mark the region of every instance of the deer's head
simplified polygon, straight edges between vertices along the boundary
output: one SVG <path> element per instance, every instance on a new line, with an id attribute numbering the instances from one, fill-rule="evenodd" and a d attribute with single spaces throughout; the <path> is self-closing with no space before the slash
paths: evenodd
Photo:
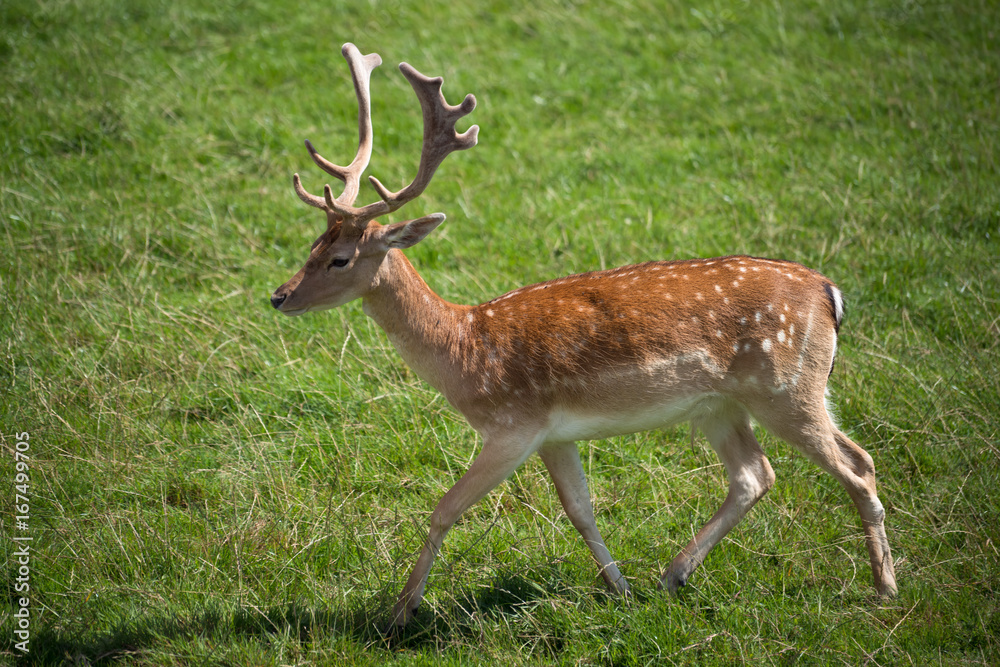
<path id="1" fill-rule="evenodd" d="M 371 158 L 373 138 L 370 110 L 370 74 L 382 61 L 377 54 L 362 55 L 353 44 L 347 43 L 341 50 L 350 67 L 359 106 L 359 149 L 353 161 L 346 167 L 335 165 L 319 155 L 309 141 L 305 143 L 313 160 L 322 170 L 346 183 L 343 192 L 335 198 L 330 186 L 325 184 L 323 197 L 312 195 L 303 188 L 298 173 L 292 178 L 296 193 L 306 203 L 326 212 L 327 229 L 314 243 L 306 263 L 293 277 L 274 292 L 270 299 L 273 307 L 286 315 L 299 315 L 308 311 L 334 308 L 361 297 L 378 284 L 383 259 L 392 248 L 408 248 L 420 241 L 446 218 L 442 213 L 437 213 L 417 219 L 385 225 L 376 222 L 376 218 L 396 210 L 423 193 L 439 165 L 451 152 L 470 148 L 477 144 L 478 126 L 474 125 L 459 135 L 454 124 L 476 107 L 475 97 L 469 94 L 459 106 L 448 105 L 441 91 L 443 79 L 426 77 L 404 62 L 399 67 L 413 88 L 421 104 L 424 124 L 423 145 L 417 175 L 410 184 L 396 192 L 391 192 L 374 177 L 368 177 L 381 199 L 360 208 L 354 206 L 360 187 L 361 177 Z"/>

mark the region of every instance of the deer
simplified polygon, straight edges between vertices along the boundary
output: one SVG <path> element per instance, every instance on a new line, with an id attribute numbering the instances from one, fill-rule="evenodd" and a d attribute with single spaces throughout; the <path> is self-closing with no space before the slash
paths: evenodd
<path id="1" fill-rule="evenodd" d="M 316 166 L 345 184 L 338 197 L 327 184 L 321 197 L 305 191 L 298 173 L 293 176 L 294 190 L 305 204 L 325 211 L 327 224 L 300 270 L 270 295 L 271 306 L 288 317 L 335 308 L 360 299 L 364 313 L 378 324 L 401 357 L 419 377 L 438 390 L 481 437 L 482 447 L 463 476 L 443 495 L 431 514 L 426 540 L 393 609 L 390 629 L 407 625 L 421 603 L 430 570 L 448 532 L 465 511 L 503 482 L 535 453 L 551 477 L 565 514 L 585 541 L 611 594 L 629 597 L 631 589 L 601 536 L 576 443 L 687 423 L 701 430 L 725 468 L 729 490 L 720 508 L 677 555 L 659 579 L 659 586 L 676 595 L 710 552 L 771 488 L 776 476 L 754 432 L 753 422 L 792 446 L 839 481 L 859 512 L 878 596 L 894 597 L 898 588 L 871 456 L 839 429 L 829 409 L 827 385 L 833 366 L 845 304 L 841 290 L 821 273 L 794 262 L 741 255 L 674 261 L 656 261 L 573 275 L 519 288 L 475 306 L 452 304 L 431 290 L 402 251 L 420 242 L 446 219 L 442 213 L 384 225 L 375 220 L 420 197 L 443 160 L 452 152 L 470 149 L 478 143 L 478 124 L 459 134 L 455 123 L 473 111 L 477 101 L 471 93 L 456 107 L 445 101 L 442 77 L 429 78 L 405 62 L 398 66 L 419 99 L 424 125 L 419 167 L 411 183 L 393 193 L 372 175 L 368 179 L 380 199 L 358 208 L 355 203 L 373 148 L 369 79 L 382 58 L 348 43 L 341 48 L 351 73 L 359 108 L 359 148 L 346 168 L 325 160 L 307 139 L 305 145 Z"/>

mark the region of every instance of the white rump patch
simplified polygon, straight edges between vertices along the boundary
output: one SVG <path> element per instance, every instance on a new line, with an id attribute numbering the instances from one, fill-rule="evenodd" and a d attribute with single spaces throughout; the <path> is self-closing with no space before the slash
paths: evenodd
<path id="1" fill-rule="evenodd" d="M 831 294 L 834 302 L 835 316 L 838 324 L 842 321 L 844 314 L 844 305 L 841 291 L 836 287 L 831 285 L 830 288 Z"/>

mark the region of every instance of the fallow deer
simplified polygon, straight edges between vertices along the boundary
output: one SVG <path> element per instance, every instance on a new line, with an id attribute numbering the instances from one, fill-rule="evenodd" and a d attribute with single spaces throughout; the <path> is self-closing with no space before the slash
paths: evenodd
<path id="1" fill-rule="evenodd" d="M 478 125 L 458 134 L 454 124 L 476 107 L 471 93 L 459 106 L 448 105 L 441 91 L 442 78 L 427 78 L 405 62 L 399 67 L 419 98 L 424 121 L 423 146 L 416 178 L 396 193 L 369 178 L 380 199 L 360 208 L 353 206 L 374 145 L 370 115 L 370 75 L 382 60 L 347 43 L 342 50 L 351 70 L 359 108 L 359 150 L 347 168 L 330 163 L 306 142 L 311 157 L 322 170 L 346 183 L 339 197 L 326 184 L 322 198 L 306 192 L 297 173 L 292 182 L 301 200 L 326 212 L 327 229 L 316 241 L 303 268 L 270 296 L 273 307 L 288 316 L 334 308 L 358 299 L 414 372 L 441 392 L 483 438 L 481 453 L 432 511 L 427 540 L 393 610 L 393 623 L 407 624 L 422 599 L 428 573 L 446 535 L 458 518 L 536 452 L 549 472 L 568 518 L 582 535 L 611 591 L 626 596 L 630 589 L 599 532 L 575 441 L 603 438 L 687 422 L 701 429 L 726 468 L 730 489 L 720 509 L 674 559 L 660 581 L 672 593 L 684 585 L 709 552 L 771 487 L 776 477 L 751 427 L 751 418 L 832 474 L 844 487 L 860 513 L 876 588 L 883 597 L 895 595 L 896 583 L 871 456 L 840 431 L 829 414 L 825 396 L 844 308 L 841 291 L 822 274 L 796 263 L 745 256 L 652 262 L 566 277 L 518 289 L 476 306 L 450 304 L 430 289 L 401 251 L 421 241 L 446 218 L 440 213 L 384 226 L 374 220 L 419 197 L 446 156 L 477 144 Z"/>

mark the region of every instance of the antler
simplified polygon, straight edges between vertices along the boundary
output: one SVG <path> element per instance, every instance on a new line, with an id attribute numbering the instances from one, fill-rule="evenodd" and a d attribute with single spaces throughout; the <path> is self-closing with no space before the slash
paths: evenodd
<path id="1" fill-rule="evenodd" d="M 381 57 L 377 54 L 362 55 L 358 48 L 351 43 L 346 43 L 342 48 L 342 53 L 348 62 L 351 72 L 359 107 L 359 149 L 353 161 L 346 167 L 335 165 L 319 155 L 309 140 L 305 140 L 305 144 L 314 162 L 327 173 L 345 182 L 345 188 L 342 194 L 334 201 L 329 185 L 325 186 L 323 199 L 310 194 L 302 187 L 300 178 L 297 172 L 293 177 L 293 184 L 298 195 L 304 202 L 315 207 L 329 211 L 333 209 L 328 202 L 335 201 L 343 205 L 353 205 L 359 191 L 361 175 L 368 166 L 373 148 L 373 134 L 370 109 L 370 76 L 372 71 L 382 63 Z"/>
<path id="2" fill-rule="evenodd" d="M 360 177 L 370 160 L 373 134 L 370 117 L 369 81 L 371 71 L 382 62 L 377 54 L 362 56 L 353 44 L 347 43 L 342 50 L 350 65 L 359 102 L 359 151 L 353 162 L 347 168 L 334 165 L 319 155 L 308 140 L 306 145 L 314 161 L 326 172 L 344 181 L 346 185 L 344 192 L 335 199 L 329 185 L 324 186 L 324 197 L 320 198 L 305 191 L 297 174 L 292 178 L 296 191 L 302 200 L 335 216 L 346 224 L 360 228 L 377 217 L 396 210 L 420 195 L 430 182 L 438 166 L 451 152 L 471 148 L 477 144 L 479 127 L 474 125 L 460 135 L 455 129 L 456 121 L 475 110 L 476 102 L 474 95 L 468 94 L 460 105 L 454 106 L 448 104 L 442 92 L 443 79 L 439 77 L 427 77 L 405 62 L 398 66 L 413 88 L 421 105 L 424 125 L 423 144 L 417 175 L 410 184 L 396 192 L 391 192 L 374 176 L 368 178 L 382 200 L 357 208 L 353 206 L 359 190 Z"/>
<path id="3" fill-rule="evenodd" d="M 383 201 L 370 205 L 378 207 L 383 203 L 388 207 L 386 212 L 393 211 L 419 196 L 430 182 L 437 168 L 452 151 L 469 149 L 477 144 L 479 127 L 474 125 L 460 135 L 455 129 L 456 121 L 475 110 L 476 102 L 474 95 L 468 94 L 460 105 L 454 106 L 448 104 L 442 92 L 443 79 L 439 77 L 426 77 L 407 63 L 401 63 L 399 67 L 412 86 L 421 104 L 424 127 L 422 152 L 417 175 L 411 183 L 397 192 L 391 192 L 374 177 L 369 179 Z M 367 216 L 369 206 L 358 211 Z M 380 212 L 373 217 L 384 214 Z"/>

